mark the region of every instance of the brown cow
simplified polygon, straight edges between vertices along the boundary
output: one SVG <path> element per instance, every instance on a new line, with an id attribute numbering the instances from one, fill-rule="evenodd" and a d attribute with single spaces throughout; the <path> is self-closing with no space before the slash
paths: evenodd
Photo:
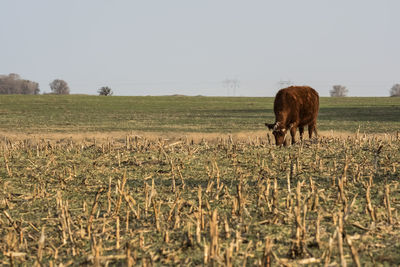
<path id="1" fill-rule="evenodd" d="M 276 143 L 279 146 L 283 144 L 286 145 L 285 138 L 288 130 L 290 130 L 293 145 L 295 142 L 296 129 L 299 128 L 300 136 L 301 141 L 303 138 L 304 126 L 308 126 L 309 138 L 311 139 L 313 131 L 317 137 L 316 123 L 319 107 L 319 95 L 313 88 L 306 86 L 293 86 L 279 90 L 276 95 L 274 103 L 275 123 L 273 124 L 264 124 L 270 129 L 272 129 L 275 137 Z"/>

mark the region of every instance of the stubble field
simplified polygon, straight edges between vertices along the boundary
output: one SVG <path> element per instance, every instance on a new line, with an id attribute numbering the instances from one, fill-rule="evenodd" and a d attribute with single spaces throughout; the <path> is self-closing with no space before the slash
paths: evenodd
<path id="1" fill-rule="evenodd" d="M 23 98 L 0 96 L 1 123 L 0 162 L 0 262 L 4 265 L 43 265 L 47 266 L 90 265 L 209 265 L 246 266 L 258 265 L 266 266 L 314 264 L 332 266 L 340 264 L 355 266 L 398 265 L 400 261 L 400 171 L 399 100 L 392 98 L 340 99 L 336 102 L 326 98 L 321 100 L 319 127 L 321 136 L 283 149 L 275 147 L 271 136 L 262 131 L 264 121 L 273 121 L 272 98 L 225 98 L 181 97 L 105 98 L 84 96 Z"/>

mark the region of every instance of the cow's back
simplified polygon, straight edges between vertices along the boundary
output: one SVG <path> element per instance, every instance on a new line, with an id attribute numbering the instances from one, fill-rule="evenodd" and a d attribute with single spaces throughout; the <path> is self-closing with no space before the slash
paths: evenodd
<path id="1" fill-rule="evenodd" d="M 274 105 L 274 110 L 276 117 L 277 121 L 283 119 L 288 123 L 292 123 L 296 122 L 300 126 L 308 124 L 316 120 L 318 114 L 319 106 L 319 96 L 317 92 L 312 88 L 307 86 L 293 86 L 279 90 L 275 98 Z"/>

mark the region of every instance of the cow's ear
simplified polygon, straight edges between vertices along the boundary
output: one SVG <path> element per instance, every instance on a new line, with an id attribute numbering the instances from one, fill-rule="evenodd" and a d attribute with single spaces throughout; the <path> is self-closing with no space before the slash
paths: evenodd
<path id="1" fill-rule="evenodd" d="M 275 125 L 276 124 L 271 124 L 265 123 L 265 127 L 266 125 L 270 130 L 274 129 Z"/>

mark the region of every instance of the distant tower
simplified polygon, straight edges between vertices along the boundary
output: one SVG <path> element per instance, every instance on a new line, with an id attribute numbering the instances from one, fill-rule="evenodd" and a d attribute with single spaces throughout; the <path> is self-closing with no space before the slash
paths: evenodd
<path id="1" fill-rule="evenodd" d="M 293 83 L 291 80 L 280 80 L 278 83 L 278 90 L 284 88 L 288 87 L 294 84 Z"/>
<path id="2" fill-rule="evenodd" d="M 236 89 L 240 87 L 240 82 L 239 80 L 235 78 L 236 79 L 226 79 L 222 82 L 225 89 L 226 88 L 227 90 L 227 96 L 236 96 Z"/>

